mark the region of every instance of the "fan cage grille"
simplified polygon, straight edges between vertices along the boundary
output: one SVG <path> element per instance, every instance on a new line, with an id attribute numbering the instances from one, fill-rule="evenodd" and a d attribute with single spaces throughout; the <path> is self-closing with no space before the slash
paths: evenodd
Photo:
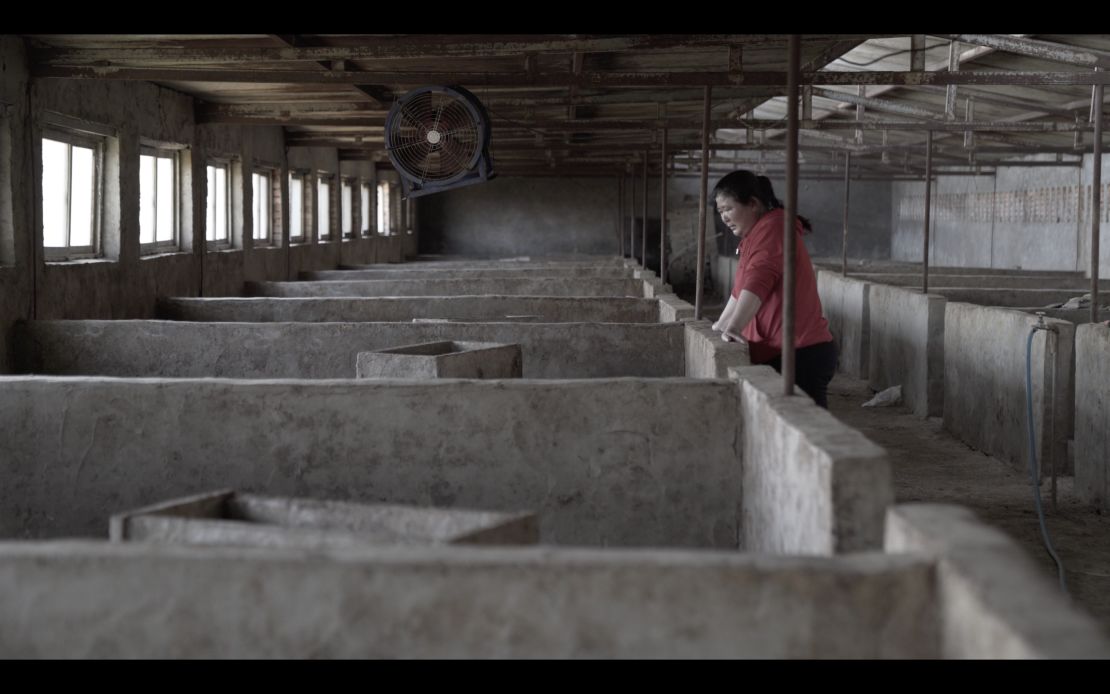
<path id="1" fill-rule="evenodd" d="M 410 178 L 422 183 L 447 181 L 466 173 L 475 165 L 481 153 L 482 141 L 481 124 L 473 108 L 462 95 L 453 90 L 439 91 L 428 90 L 406 95 L 397 105 L 397 113 L 391 120 L 386 140 L 387 148 L 395 166 Z"/>

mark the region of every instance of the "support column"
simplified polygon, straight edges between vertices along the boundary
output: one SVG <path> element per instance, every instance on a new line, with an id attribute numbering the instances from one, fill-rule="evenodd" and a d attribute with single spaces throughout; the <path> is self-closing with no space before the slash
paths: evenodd
<path id="1" fill-rule="evenodd" d="M 787 112 L 786 194 L 783 236 L 784 245 L 783 260 L 783 346 L 781 363 L 784 395 L 789 396 L 794 395 L 795 371 L 795 351 L 796 275 L 795 271 L 798 170 L 798 143 L 799 115 L 798 110 L 799 88 L 800 41 L 799 35 L 790 35 L 788 41 Z"/>
<path id="2" fill-rule="evenodd" d="M 846 152 L 845 165 L 843 219 L 842 250 L 842 276 L 847 278 L 847 252 L 848 234 L 850 191 L 850 177 L 851 151 Z"/>
<path id="3" fill-rule="evenodd" d="M 641 267 L 646 270 L 646 226 L 648 206 L 648 186 L 648 179 L 649 151 L 645 149 L 644 156 L 642 177 L 643 193 L 641 230 L 642 234 L 642 250 Z"/>
<path id="4" fill-rule="evenodd" d="M 666 284 L 666 259 L 665 255 L 667 214 L 667 165 L 668 131 L 664 127 L 662 135 L 661 174 L 660 173 L 661 189 L 660 249 L 659 279 L 661 283 Z"/>
<path id="5" fill-rule="evenodd" d="M 932 161 L 932 143 L 933 131 L 929 130 L 926 136 L 926 176 L 923 241 L 923 256 L 922 293 L 928 293 L 929 251 L 930 236 Z"/>
<path id="6" fill-rule="evenodd" d="M 700 320 L 702 316 L 705 255 L 705 240 L 706 210 L 708 194 L 708 179 L 709 151 L 708 145 L 710 122 L 710 110 L 712 87 L 707 85 L 704 89 L 703 108 L 703 120 L 701 134 L 701 164 L 699 214 L 699 224 L 697 232 L 697 260 L 695 294 L 695 320 Z"/>
<path id="7" fill-rule="evenodd" d="M 1091 290 L 1090 315 L 1092 323 L 1098 321 L 1099 299 L 1100 249 L 1102 146 L 1102 134 L 1104 85 L 1098 84 L 1093 87 L 1091 115 L 1094 123 L 1093 144 L 1092 206 L 1091 249 Z"/>

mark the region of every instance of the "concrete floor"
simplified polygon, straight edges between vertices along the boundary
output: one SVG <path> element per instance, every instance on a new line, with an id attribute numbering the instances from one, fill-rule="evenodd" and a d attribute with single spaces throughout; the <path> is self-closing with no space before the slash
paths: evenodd
<path id="1" fill-rule="evenodd" d="M 970 508 L 984 521 L 1004 531 L 1021 544 L 1054 582 L 1058 579 L 1056 566 L 1043 545 L 1027 473 L 970 447 L 943 430 L 941 419 L 917 417 L 904 407 L 864 408 L 860 406 L 873 395 L 866 382 L 838 374 L 829 386 L 829 410 L 847 424 L 855 428 L 890 452 L 896 503 L 919 501 L 957 503 Z M 1073 477 L 1061 477 L 1058 482 L 1058 510 L 1051 511 L 1049 481 L 1042 486 L 1042 498 L 1046 511 L 1046 523 L 1054 546 L 1064 565 L 1069 592 L 1076 602 L 1096 617 L 1110 634 L 1110 518 L 1081 505 L 1072 492 Z"/>

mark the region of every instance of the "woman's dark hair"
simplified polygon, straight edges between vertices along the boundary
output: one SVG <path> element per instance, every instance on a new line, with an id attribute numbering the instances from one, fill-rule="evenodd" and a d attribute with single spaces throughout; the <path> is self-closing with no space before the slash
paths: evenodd
<path id="1" fill-rule="evenodd" d="M 719 194 L 726 195 L 745 205 L 750 204 L 753 198 L 759 200 L 768 210 L 779 209 L 784 207 L 781 201 L 775 197 L 772 184 L 766 176 L 758 175 L 749 170 L 738 170 L 724 176 L 715 186 L 712 193 L 713 199 Z M 812 225 L 806 217 L 798 215 L 804 231 L 808 233 L 812 231 Z"/>

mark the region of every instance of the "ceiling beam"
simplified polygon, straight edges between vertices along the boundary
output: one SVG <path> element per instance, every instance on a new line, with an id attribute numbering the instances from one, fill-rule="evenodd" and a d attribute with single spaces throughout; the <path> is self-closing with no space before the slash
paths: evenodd
<path id="1" fill-rule="evenodd" d="M 358 92 L 367 97 L 377 106 L 382 107 L 390 101 L 390 92 L 383 85 L 363 84 L 353 84 L 353 88 Z M 280 42 L 292 47 L 299 47 L 318 43 L 317 39 L 307 39 L 302 35 L 270 35 Z M 314 61 L 322 68 L 329 71 L 345 68 L 344 59 L 324 59 Z"/>
<path id="2" fill-rule="evenodd" d="M 880 111 L 918 118 L 943 120 L 943 113 L 918 106 L 894 100 L 855 95 L 820 87 L 813 87 L 815 95 L 847 104 L 865 107 Z"/>
<path id="3" fill-rule="evenodd" d="M 961 64 L 975 60 L 995 52 L 995 49 L 982 46 L 976 46 L 960 53 L 959 62 Z M 911 48 L 911 70 L 916 71 L 920 70 L 922 71 L 926 70 L 925 51 L 923 50 L 918 53 L 916 62 L 914 61 Z M 900 88 L 900 85 L 888 85 L 876 87 L 871 93 L 870 96 L 874 97 Z M 911 47 L 914 42 L 914 38 L 921 36 L 920 47 L 924 48 L 924 44 L 925 35 L 911 35 Z M 941 66 L 941 71 L 946 70 L 948 66 Z M 916 67 L 919 63 L 920 68 Z"/>
<path id="4" fill-rule="evenodd" d="M 347 61 L 434 58 L 475 58 L 522 55 L 528 53 L 619 52 L 690 48 L 701 49 L 737 44 L 763 47 L 785 45 L 785 37 L 765 34 L 673 34 L 616 36 L 564 35 L 444 35 L 359 36 L 358 45 L 344 46 L 307 45 L 302 40 L 284 48 L 205 48 L 184 46 L 143 48 L 43 48 L 32 51 L 32 61 L 46 66 L 69 66 L 120 63 L 158 65 L 196 65 L 247 62 Z M 884 35 L 878 34 L 830 35 L 806 36 L 807 46 L 825 42 L 862 41 Z M 287 43 L 291 35 L 273 35 Z"/>
<path id="5" fill-rule="evenodd" d="M 481 95 L 483 104 L 502 108 L 561 107 L 576 105 L 656 106 L 662 102 L 680 107 L 684 104 L 700 108 L 704 93 L 699 89 L 635 89 L 603 94 L 598 93 L 582 94 L 574 100 L 565 94 L 557 96 L 535 96 L 491 93 Z M 353 95 L 349 100 L 338 99 L 334 96 L 311 99 L 311 95 L 306 94 L 297 100 L 291 100 L 293 95 L 284 96 L 285 101 L 254 100 L 231 103 L 207 103 L 204 110 L 214 114 L 229 113 L 263 115 L 290 112 L 347 111 L 351 110 L 368 109 L 366 102 Z M 766 88 L 746 88 L 720 89 L 722 99 L 752 98 L 767 98 L 777 94 L 777 90 Z"/>
<path id="6" fill-rule="evenodd" d="M 1081 48 L 1064 44 L 1028 38 L 994 34 L 958 34 L 940 35 L 936 36 L 990 48 L 1010 53 L 1087 68 L 1110 69 L 1110 52 Z"/>
<path id="7" fill-rule="evenodd" d="M 546 72 L 367 72 L 339 71 L 189 69 L 93 67 L 53 67 L 37 65 L 32 67 L 32 77 L 40 78 L 307 84 L 364 84 L 369 82 L 387 84 L 459 83 L 472 86 L 497 85 L 568 87 L 574 85 L 585 87 L 711 86 L 786 86 L 786 71 L 763 71 L 732 74 L 725 72 L 584 72 L 580 75 Z M 1013 71 L 913 72 L 903 71 L 829 72 L 803 72 L 802 83 L 818 85 L 901 85 L 905 86 L 962 84 L 985 85 L 1044 85 L 1077 86 L 1110 83 L 1110 71 L 1031 72 Z"/>
<path id="8" fill-rule="evenodd" d="M 803 130 L 855 130 L 874 131 L 888 130 L 914 132 L 966 132 L 1061 133 L 1090 132 L 1094 124 L 1085 122 L 1005 121 L 916 121 L 879 119 L 858 121 L 854 120 L 799 120 L 799 128 Z M 673 130 L 701 130 L 701 124 L 692 120 L 672 119 L 547 121 L 541 120 L 498 122 L 494 119 L 497 132 L 511 132 L 517 130 L 563 132 L 656 131 L 664 127 Z M 203 121 L 263 125 L 287 125 L 383 128 L 386 120 L 384 116 L 363 116 L 269 117 L 241 117 L 230 116 L 215 120 Z M 719 119 L 710 121 L 710 129 L 749 128 L 761 130 L 776 130 L 782 127 L 781 121 L 772 119 Z"/>
<path id="9" fill-rule="evenodd" d="M 966 88 L 961 91 L 964 96 L 973 96 L 978 103 L 988 103 L 1022 110 L 1028 113 L 1047 114 L 1072 118 L 1075 110 L 1056 104 L 1049 104 L 974 88 Z M 944 88 L 932 86 L 921 86 L 919 90 L 932 93 L 940 92 Z M 1083 104 L 1089 105 L 1089 100 L 1083 100 Z"/>

